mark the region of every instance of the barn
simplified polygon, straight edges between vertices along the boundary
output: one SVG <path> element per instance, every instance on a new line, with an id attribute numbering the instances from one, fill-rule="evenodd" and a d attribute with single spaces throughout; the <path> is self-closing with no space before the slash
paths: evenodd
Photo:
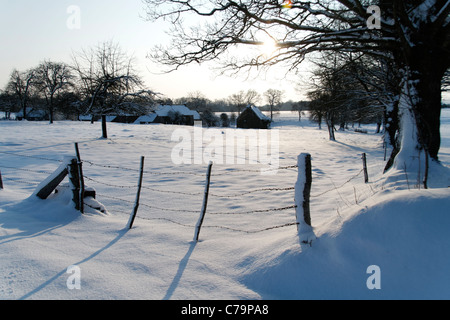
<path id="1" fill-rule="evenodd" d="M 248 105 L 236 120 L 236 124 L 237 128 L 254 129 L 268 129 L 270 126 L 271 120 L 260 111 L 260 109 L 253 105 Z"/>
<path id="2" fill-rule="evenodd" d="M 189 125 L 193 126 L 195 122 L 202 119 L 197 111 L 191 110 L 184 105 L 162 105 L 155 111 L 156 117 L 153 122 L 155 123 L 172 124 L 185 125 Z"/>

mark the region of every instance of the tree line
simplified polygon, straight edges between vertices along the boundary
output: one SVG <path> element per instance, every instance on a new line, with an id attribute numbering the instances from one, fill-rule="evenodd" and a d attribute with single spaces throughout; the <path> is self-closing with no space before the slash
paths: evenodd
<path id="1" fill-rule="evenodd" d="M 33 108 L 44 110 L 50 123 L 54 122 L 56 111 L 66 118 L 78 117 L 83 114 L 92 114 L 92 119 L 105 116 L 112 113 L 144 113 L 154 106 L 158 95 L 153 91 L 146 88 L 142 79 L 133 67 L 133 58 L 123 51 L 118 44 L 108 41 L 87 50 L 83 50 L 72 55 L 72 64 L 45 60 L 36 67 L 23 71 L 15 69 L 11 72 L 9 80 L 1 94 L 0 106 L 7 116 L 12 112 L 20 112 L 23 119 L 27 119 L 28 112 Z"/>

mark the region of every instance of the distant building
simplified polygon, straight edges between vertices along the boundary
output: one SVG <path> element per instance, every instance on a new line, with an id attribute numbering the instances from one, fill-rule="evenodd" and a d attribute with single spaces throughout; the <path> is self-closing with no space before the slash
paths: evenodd
<path id="1" fill-rule="evenodd" d="M 184 105 L 166 105 L 160 106 L 155 111 L 146 115 L 121 114 L 119 115 L 107 115 L 107 122 L 142 124 L 149 124 L 156 123 L 167 124 L 188 125 L 193 126 L 197 121 L 201 121 L 201 118 L 198 112 L 191 110 Z M 90 114 L 85 116 L 80 116 L 80 120 L 91 120 L 92 116 Z M 98 121 L 99 116 L 94 117 L 94 121 Z"/>
<path id="2" fill-rule="evenodd" d="M 42 109 L 34 109 L 34 108 L 27 111 L 26 115 L 25 120 L 32 121 L 48 121 L 50 118 L 47 111 Z M 24 120 L 23 111 L 19 111 L 21 112 L 16 113 L 16 120 Z"/>
<path id="3" fill-rule="evenodd" d="M 236 120 L 236 124 L 237 128 L 254 129 L 269 129 L 271 121 L 269 117 L 265 116 L 260 110 L 260 109 L 253 105 L 248 105 Z"/>
<path id="4" fill-rule="evenodd" d="M 198 112 L 194 110 L 191 110 L 184 105 L 165 105 L 159 107 L 155 112 L 156 116 L 152 123 L 172 124 L 183 125 L 188 125 L 193 126 L 195 122 L 201 120 L 201 118 Z"/>

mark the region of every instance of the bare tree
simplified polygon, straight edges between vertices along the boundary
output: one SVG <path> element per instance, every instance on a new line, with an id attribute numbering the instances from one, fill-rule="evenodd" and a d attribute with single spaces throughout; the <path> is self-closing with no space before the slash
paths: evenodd
<path id="1" fill-rule="evenodd" d="M 245 94 L 246 93 L 242 90 L 238 92 L 233 94 L 228 97 L 228 102 L 231 107 L 240 114 L 241 111 L 246 107 L 247 103 Z"/>
<path id="2" fill-rule="evenodd" d="M 95 48 L 92 48 L 73 55 L 73 68 L 77 73 L 84 97 L 86 114 L 100 115 L 102 120 L 102 137 L 107 139 L 106 119 L 106 115 L 113 114 L 117 115 L 122 112 L 131 113 L 145 113 L 148 111 L 143 103 L 136 103 L 136 99 L 147 102 L 148 104 L 153 105 L 156 94 L 152 91 L 144 88 L 142 80 L 133 68 L 133 58 L 128 56 L 119 46 L 110 41 L 101 44 Z"/>
<path id="3" fill-rule="evenodd" d="M 401 82 L 398 102 L 399 130 L 399 148 L 392 156 L 396 167 L 401 168 L 406 161 L 409 168 L 417 167 L 419 151 L 425 151 L 433 160 L 438 160 L 440 141 L 441 84 L 443 75 L 450 65 L 450 0 L 414 0 L 410 1 L 390 0 L 325 0 L 295 1 L 287 9 L 282 6 L 281 1 L 214 1 L 145 0 L 150 19 L 173 19 L 173 44 L 168 48 L 160 47 L 153 53 L 153 58 L 175 69 L 179 66 L 194 62 L 216 60 L 223 57 L 235 47 L 239 45 L 261 46 L 269 36 L 276 44 L 279 50 L 269 56 L 263 54 L 241 59 L 233 55 L 222 61 L 225 68 L 238 69 L 270 67 L 277 64 L 288 65 L 289 70 L 295 71 L 309 53 L 323 51 L 340 51 L 364 53 L 375 57 L 392 59 L 397 70 L 401 70 Z M 183 23 L 182 16 L 192 14 L 205 18 L 203 25 L 188 29 Z"/>
<path id="4" fill-rule="evenodd" d="M 256 90 L 250 89 L 245 93 L 245 98 L 247 106 L 248 105 L 254 105 L 258 104 L 261 100 L 261 96 Z"/>
<path id="5" fill-rule="evenodd" d="M 27 111 L 28 103 L 31 99 L 33 86 L 33 81 L 35 78 L 35 70 L 29 70 L 25 72 L 21 72 L 16 69 L 14 69 L 10 75 L 10 79 L 6 86 L 6 92 L 13 96 L 18 100 L 22 110 L 23 114 L 23 119 L 26 119 L 27 115 Z"/>
<path id="6" fill-rule="evenodd" d="M 49 61 L 43 61 L 35 70 L 36 79 L 35 82 L 40 94 L 44 97 L 49 115 L 49 120 L 52 124 L 54 120 L 54 113 L 55 99 L 58 94 L 70 88 L 72 85 L 73 76 L 69 66 L 64 63 L 61 63 Z"/>
<path id="7" fill-rule="evenodd" d="M 282 98 L 283 100 L 284 93 L 282 90 L 274 89 L 268 89 L 268 90 L 264 92 L 264 98 L 265 96 L 267 102 L 270 107 L 271 116 L 271 120 L 273 120 L 273 112 L 275 107 L 282 103 Z"/>
<path id="8" fill-rule="evenodd" d="M 241 90 L 238 92 L 229 96 L 228 98 L 228 102 L 231 107 L 240 114 L 241 112 L 246 106 L 251 105 L 255 105 L 261 100 L 261 96 L 260 95 L 256 90 L 250 89 L 247 91 Z"/>
<path id="9" fill-rule="evenodd" d="M 187 97 L 177 98 L 174 103 L 186 105 L 189 109 L 195 110 L 201 113 L 205 111 L 210 109 L 210 101 L 202 92 L 198 91 L 194 91 L 188 93 Z"/>

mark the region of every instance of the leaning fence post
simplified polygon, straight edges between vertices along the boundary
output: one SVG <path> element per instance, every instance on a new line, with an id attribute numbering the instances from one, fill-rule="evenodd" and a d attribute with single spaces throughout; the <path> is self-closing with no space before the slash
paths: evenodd
<path id="1" fill-rule="evenodd" d="M 195 233 L 194 238 L 195 241 L 198 241 L 201 227 L 203 222 L 206 211 L 208 198 L 209 193 L 209 189 L 211 177 L 211 172 L 213 163 L 211 162 L 210 161 L 207 172 L 207 177 L 205 186 L 204 199 L 203 201 L 201 213 L 195 229 Z"/>
<path id="2" fill-rule="evenodd" d="M 133 210 L 128 223 L 128 229 L 131 229 L 133 225 L 136 215 L 138 210 L 139 204 L 140 195 L 142 186 L 143 175 L 144 167 L 144 161 L 145 157 L 143 156 L 141 157 L 140 166 L 140 173 L 139 177 L 138 186 L 135 203 Z"/>
<path id="3" fill-rule="evenodd" d="M 298 156 L 298 178 L 295 187 L 296 218 L 297 226 L 301 242 L 311 244 L 311 241 L 315 238 L 311 224 L 310 207 L 310 195 L 312 183 L 312 176 L 311 155 L 303 153 Z"/>
<path id="4" fill-rule="evenodd" d="M 363 153 L 362 155 L 363 165 L 364 175 L 364 179 L 365 183 L 368 183 L 369 181 L 368 173 L 367 168 L 367 160 L 366 153 Z"/>
<path id="5" fill-rule="evenodd" d="M 75 143 L 75 149 L 76 153 L 78 170 L 79 176 L 79 183 L 80 187 L 79 202 L 80 211 L 83 215 L 84 213 L 84 205 L 85 187 L 83 173 L 82 167 L 82 163 L 78 146 L 78 143 Z"/>

